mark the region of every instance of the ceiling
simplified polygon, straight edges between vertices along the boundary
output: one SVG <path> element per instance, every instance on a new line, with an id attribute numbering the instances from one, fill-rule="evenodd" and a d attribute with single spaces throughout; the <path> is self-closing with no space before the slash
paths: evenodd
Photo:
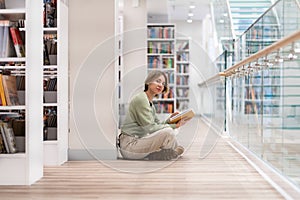
<path id="1" fill-rule="evenodd" d="M 194 16 L 190 17 L 194 20 L 202 20 L 208 13 L 209 15 L 209 5 L 211 1 L 212 0 L 147 0 L 147 7 L 148 15 L 160 15 L 162 16 L 167 15 L 169 20 L 187 20 L 189 12 L 193 12 Z M 191 4 L 195 5 L 195 9 L 190 9 L 189 7 Z"/>

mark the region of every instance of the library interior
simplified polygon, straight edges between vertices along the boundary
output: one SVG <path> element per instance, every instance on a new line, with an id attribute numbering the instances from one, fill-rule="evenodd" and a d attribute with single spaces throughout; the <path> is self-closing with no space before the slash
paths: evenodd
<path id="1" fill-rule="evenodd" d="M 300 199 L 300 194 L 300 76 L 300 0 L 93 0 L 0 0 L 0 199 L 7 199 L 130 199 L 287 199 Z M 130 145 L 160 134 L 158 126 L 172 128 L 172 138 L 176 138 L 175 146 L 169 149 L 161 148 L 138 159 L 127 159 L 127 153 L 123 148 L 122 138 L 130 138 Z M 146 77 L 158 71 L 163 73 L 164 82 L 145 82 Z M 142 93 L 147 93 L 146 108 L 141 105 L 135 108 L 132 102 Z M 146 137 L 125 132 L 123 128 L 129 126 L 133 131 L 135 125 L 147 132 Z M 153 99 L 149 97 L 150 92 L 154 92 Z M 155 89 L 151 84 L 161 85 Z M 175 120 L 174 113 L 180 113 Z"/>

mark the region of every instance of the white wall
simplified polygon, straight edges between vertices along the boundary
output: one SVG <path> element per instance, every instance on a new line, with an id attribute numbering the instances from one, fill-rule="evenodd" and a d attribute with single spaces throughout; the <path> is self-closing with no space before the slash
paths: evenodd
<path id="1" fill-rule="evenodd" d="M 115 69 L 117 58 L 117 51 L 115 41 L 116 26 L 118 13 L 116 15 L 115 6 L 115 1 L 107 0 L 71 0 L 69 7 L 70 79 L 70 98 L 71 102 L 70 115 L 69 160 L 97 159 L 116 159 L 115 140 L 117 131 L 116 126 L 119 117 L 115 115 L 115 105 L 116 97 L 115 90 L 117 74 Z M 123 24 L 124 31 L 123 46 L 123 65 L 122 84 L 127 87 L 123 87 L 123 99 L 127 99 L 136 91 L 142 87 L 146 74 L 146 24 L 147 16 L 145 0 L 140 0 L 138 6 L 133 6 L 132 1 L 124 1 Z"/>
<path id="2" fill-rule="evenodd" d="M 190 87 L 190 107 L 194 109 L 197 114 L 201 113 L 199 109 L 200 109 L 203 100 L 201 98 L 200 93 L 200 89 L 197 85 L 211 75 L 211 71 L 213 68 L 211 59 L 209 55 L 209 50 L 207 46 L 206 40 L 203 38 L 207 36 L 207 31 L 205 26 L 203 26 L 203 20 L 193 20 L 192 24 L 185 21 L 173 21 L 176 25 L 176 37 L 190 37 L 190 83 L 189 81 Z"/>
<path id="3" fill-rule="evenodd" d="M 122 79 L 123 103 L 128 103 L 131 97 L 136 93 L 142 91 L 143 87 L 144 80 L 147 74 L 147 65 L 146 67 L 147 60 L 146 56 L 147 50 L 147 31 L 146 27 L 147 21 L 147 11 L 146 0 L 140 0 L 138 7 L 133 7 L 130 1 L 124 1 L 124 13 L 123 11 L 124 18 L 124 28 L 123 51 L 123 70 Z"/>
<path id="4" fill-rule="evenodd" d="M 111 149 L 113 145 L 115 136 L 114 123 L 115 123 L 111 104 L 113 98 L 111 94 L 114 89 L 114 65 L 109 61 L 113 61 L 114 55 L 114 42 L 112 42 L 115 32 L 115 2 L 110 0 L 73 0 L 69 2 L 69 46 L 70 80 L 70 124 L 69 147 L 69 159 L 77 155 L 77 150 L 89 148 Z M 99 117 L 104 113 L 104 117 Z"/>

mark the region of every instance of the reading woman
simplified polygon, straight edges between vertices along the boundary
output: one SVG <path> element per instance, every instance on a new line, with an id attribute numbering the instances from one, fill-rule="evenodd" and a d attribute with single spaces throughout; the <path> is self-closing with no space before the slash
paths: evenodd
<path id="1" fill-rule="evenodd" d="M 184 152 L 184 148 L 178 145 L 175 135 L 175 129 L 184 125 L 187 122 L 183 119 L 174 124 L 168 123 L 170 118 L 165 121 L 160 121 L 157 116 L 155 107 L 153 104 L 153 98 L 157 95 L 168 92 L 167 76 L 161 71 L 155 71 L 150 72 L 145 80 L 145 87 L 143 92 L 141 92 L 132 98 L 123 124 L 121 128 L 121 133 L 119 137 L 120 147 L 120 152 L 125 159 L 137 159 L 160 160 L 168 160 L 175 159 Z M 170 117 L 171 117 L 179 113 L 173 113 Z"/>

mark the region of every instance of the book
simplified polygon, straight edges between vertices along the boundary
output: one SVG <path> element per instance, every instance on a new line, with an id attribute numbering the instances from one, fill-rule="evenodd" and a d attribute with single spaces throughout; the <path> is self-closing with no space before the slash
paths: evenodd
<path id="1" fill-rule="evenodd" d="M 15 52 L 12 40 L 9 33 L 10 26 L 16 24 L 8 20 L 0 20 L 0 53 L 0 57 L 4 58 L 9 57 L 15 57 Z"/>
<path id="2" fill-rule="evenodd" d="M 1 106 L 6 106 L 7 104 L 6 103 L 6 99 L 4 90 L 2 78 L 2 74 L 0 74 L 0 92 Z"/>
<path id="3" fill-rule="evenodd" d="M 2 75 L 2 79 L 4 91 L 5 94 L 6 104 L 9 106 L 19 105 L 19 101 L 17 91 L 17 85 L 16 76 L 6 75 Z"/>
<path id="4" fill-rule="evenodd" d="M 2 123 L 1 125 L 3 129 L 2 129 L 6 137 L 6 140 L 9 151 L 9 153 L 16 153 L 17 151 L 15 137 L 14 133 L 12 128 L 8 127 L 8 124 L 6 123 Z"/>
<path id="5" fill-rule="evenodd" d="M 10 26 L 10 31 L 13 42 L 17 57 L 25 57 L 25 47 L 22 39 L 21 36 L 20 32 L 18 28 L 14 26 L 12 26 L 11 28 Z"/>
<path id="6" fill-rule="evenodd" d="M 0 125 L 0 130 L 2 137 L 5 149 L 6 154 L 7 153 L 10 153 L 9 147 L 7 139 L 3 125 L 4 124 L 1 120 Z"/>
<path id="7" fill-rule="evenodd" d="M 6 151 L 3 138 L 0 130 L 0 155 L 2 153 L 6 153 Z"/>
<path id="8" fill-rule="evenodd" d="M 194 117 L 195 115 L 194 111 L 191 109 L 187 109 L 189 110 L 186 110 L 170 118 L 169 123 L 176 123 L 182 119 L 186 119 L 188 120 Z"/>

